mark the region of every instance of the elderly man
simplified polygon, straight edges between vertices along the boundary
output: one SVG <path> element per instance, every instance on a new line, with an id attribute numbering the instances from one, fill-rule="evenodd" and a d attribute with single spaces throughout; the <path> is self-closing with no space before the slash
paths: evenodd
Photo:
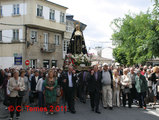
<path id="1" fill-rule="evenodd" d="M 65 86 L 65 90 L 64 88 L 65 92 L 65 96 L 68 104 L 68 108 L 71 113 L 75 114 L 76 113 L 75 106 L 75 96 L 76 82 L 76 78 L 73 74 L 73 67 L 70 65 L 68 68 L 68 72 L 66 72 L 66 75 L 65 73 L 63 83 L 64 85 L 62 86 Z"/>
<path id="2" fill-rule="evenodd" d="M 109 64 L 105 63 L 103 65 L 102 77 L 102 81 L 100 82 L 102 82 L 102 86 L 103 100 L 102 99 L 103 103 L 103 107 L 106 109 L 108 106 L 111 111 L 113 107 L 112 104 L 112 95 L 113 81 L 112 73 L 109 69 L 108 71 L 108 65 Z"/>
<path id="3" fill-rule="evenodd" d="M 135 79 L 136 75 L 134 71 L 134 70 L 133 66 L 131 69 L 130 67 L 130 72 L 128 74 L 131 80 L 132 84 L 131 92 L 132 100 L 136 101 L 134 102 L 136 103 L 137 96 L 137 92 L 135 86 Z M 132 102 L 133 102 L 134 101 L 132 101 Z"/>

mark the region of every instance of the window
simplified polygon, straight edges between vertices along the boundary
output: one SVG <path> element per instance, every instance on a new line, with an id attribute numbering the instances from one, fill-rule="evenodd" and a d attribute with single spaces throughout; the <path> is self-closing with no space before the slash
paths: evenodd
<path id="1" fill-rule="evenodd" d="M 20 13 L 19 4 L 15 4 L 14 6 L 13 4 L 13 15 L 19 15 Z"/>
<path id="2" fill-rule="evenodd" d="M 67 51 L 67 49 L 69 42 L 68 41 L 64 41 L 64 51 Z"/>
<path id="3" fill-rule="evenodd" d="M 3 15 L 2 10 L 2 6 L 0 6 L 0 17 L 4 16 Z"/>
<path id="4" fill-rule="evenodd" d="M 57 60 L 52 60 L 52 68 L 53 66 L 57 67 Z"/>
<path id="5" fill-rule="evenodd" d="M 61 12 L 60 15 L 60 22 L 63 23 L 64 23 L 65 14 Z"/>
<path id="6" fill-rule="evenodd" d="M 67 46 L 69 46 L 69 41 L 67 41 Z"/>
<path id="7" fill-rule="evenodd" d="M 43 6 L 38 5 L 37 8 L 37 16 L 42 17 L 43 17 Z"/>
<path id="8" fill-rule="evenodd" d="M 19 40 L 19 30 L 18 29 L 14 29 L 13 32 L 13 40 Z"/>
<path id="9" fill-rule="evenodd" d="M 60 36 L 59 35 L 55 35 L 55 44 L 58 45 L 60 44 Z"/>
<path id="10" fill-rule="evenodd" d="M 73 30 L 73 27 L 67 25 L 66 27 L 66 31 L 69 32 L 71 32 L 72 34 Z"/>
<path id="11" fill-rule="evenodd" d="M 49 46 L 48 47 L 49 38 L 49 34 L 48 33 L 44 33 L 44 44 L 43 48 L 46 50 L 48 50 Z"/>
<path id="12" fill-rule="evenodd" d="M 37 60 L 35 59 L 31 59 L 30 62 L 30 67 L 33 68 L 37 68 Z"/>
<path id="13" fill-rule="evenodd" d="M 2 41 L 2 31 L 0 31 L 0 41 Z"/>
<path id="14" fill-rule="evenodd" d="M 50 67 L 49 64 L 50 61 L 48 60 L 43 60 L 43 67 L 45 68 L 49 68 Z"/>
<path id="15" fill-rule="evenodd" d="M 50 20 L 53 20 L 54 22 L 55 18 L 55 10 L 50 9 Z"/>
<path id="16" fill-rule="evenodd" d="M 64 51 L 66 51 L 66 41 L 64 41 Z"/>
<path id="17" fill-rule="evenodd" d="M 32 43 L 38 42 L 37 41 L 37 31 L 31 31 L 31 39 L 30 39 Z"/>
<path id="18" fill-rule="evenodd" d="M 47 44 L 48 44 L 49 40 L 49 34 L 48 33 L 44 33 L 44 43 Z"/>
<path id="19" fill-rule="evenodd" d="M 66 26 L 66 30 L 68 33 L 69 29 L 69 26 Z"/>

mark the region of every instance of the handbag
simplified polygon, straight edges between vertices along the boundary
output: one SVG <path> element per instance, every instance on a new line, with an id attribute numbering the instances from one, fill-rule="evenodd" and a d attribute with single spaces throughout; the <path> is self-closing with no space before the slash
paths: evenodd
<path id="1" fill-rule="evenodd" d="M 24 91 L 18 91 L 18 95 L 21 97 L 25 96 L 26 94 L 26 92 Z"/>
<path id="2" fill-rule="evenodd" d="M 126 94 L 130 93 L 130 88 L 126 87 L 125 87 L 123 91 L 125 94 Z"/>
<path id="3" fill-rule="evenodd" d="M 57 98 L 58 97 L 62 96 L 61 95 L 61 91 L 59 85 L 56 89 Z"/>

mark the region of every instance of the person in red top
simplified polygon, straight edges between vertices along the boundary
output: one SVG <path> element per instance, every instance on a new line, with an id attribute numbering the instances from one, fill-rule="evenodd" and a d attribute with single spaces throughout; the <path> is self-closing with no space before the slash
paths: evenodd
<path id="1" fill-rule="evenodd" d="M 143 68 L 140 68 L 141 73 L 140 71 L 141 75 L 145 75 L 144 74 Z"/>

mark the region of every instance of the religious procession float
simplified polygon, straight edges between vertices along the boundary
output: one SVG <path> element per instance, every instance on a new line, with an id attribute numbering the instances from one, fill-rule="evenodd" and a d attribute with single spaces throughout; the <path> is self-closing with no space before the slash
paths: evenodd
<path id="1" fill-rule="evenodd" d="M 87 51 L 84 39 L 83 33 L 80 27 L 80 24 L 76 24 L 75 26 L 76 26 L 72 34 L 72 36 L 70 40 L 70 43 L 67 48 L 67 53 L 65 57 L 64 64 L 64 69 L 67 70 L 68 66 L 71 65 L 75 68 L 73 69 L 80 70 L 89 70 L 91 67 L 91 59 Z"/>

